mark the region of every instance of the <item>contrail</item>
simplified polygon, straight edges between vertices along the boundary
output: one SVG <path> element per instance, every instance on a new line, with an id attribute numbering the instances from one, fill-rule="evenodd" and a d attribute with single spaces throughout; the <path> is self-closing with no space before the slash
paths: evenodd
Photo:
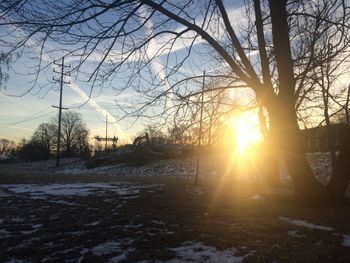
<path id="1" fill-rule="evenodd" d="M 107 115 L 109 119 L 113 121 L 113 124 L 117 129 L 120 135 L 120 136 L 124 137 L 123 139 L 127 141 L 129 144 L 131 141 L 130 136 L 125 133 L 120 126 L 120 125 L 117 124 L 117 120 L 113 116 L 97 103 L 90 97 L 77 85 L 71 80 L 70 84 L 68 84 L 68 88 L 69 87 L 74 91 L 83 99 L 89 103 L 90 105 L 95 107 L 95 110 L 105 117 Z M 47 54 L 43 52 L 42 55 L 41 59 L 50 63 L 51 63 L 51 67 L 53 68 L 53 62 L 54 60 Z M 33 50 L 38 52 L 41 53 L 41 51 L 38 46 L 34 43 L 32 39 L 28 39 L 28 43 L 30 43 Z M 9 26 L 14 29 L 19 33 L 23 31 L 19 28 L 15 26 Z"/>
<path id="2" fill-rule="evenodd" d="M 74 83 L 74 82 L 70 77 L 70 81 L 69 84 L 65 84 L 69 87 L 74 91 L 83 99 L 89 103 L 90 105 L 94 107 L 96 111 L 105 117 L 107 115 L 109 120 L 110 120 L 114 123 L 112 123 L 116 128 L 121 137 L 128 143 L 132 143 L 129 135 L 125 133 L 121 127 L 117 124 L 117 120 L 115 119 L 113 115 L 112 115 L 102 107 L 94 100 L 85 93 L 78 85 Z M 42 58 L 42 59 L 50 63 L 52 63 L 54 59 L 51 59 L 49 55 L 43 53 Z M 32 43 L 33 43 L 32 40 L 27 40 Z M 53 64 L 50 66 L 53 67 Z"/>
<path id="3" fill-rule="evenodd" d="M 166 101 L 166 108 L 168 109 L 172 107 L 173 106 L 173 102 L 172 89 L 170 84 L 167 78 L 166 79 L 166 74 L 164 69 L 160 61 L 160 60 L 159 56 L 155 56 L 158 50 L 158 46 L 153 37 L 149 42 L 149 47 L 146 52 L 147 52 L 147 56 L 149 54 L 151 59 L 153 55 L 153 60 L 151 61 L 151 65 L 152 69 L 154 72 L 164 84 L 166 88 L 168 91 L 166 95 L 167 100 Z M 145 27 L 145 31 L 146 35 L 153 35 L 153 31 L 152 29 L 154 25 L 150 18 L 149 20 L 146 21 Z M 145 6 L 141 6 L 139 13 L 147 13 L 144 7 Z"/>
<path id="4" fill-rule="evenodd" d="M 109 120 L 111 120 L 113 125 L 115 126 L 120 136 L 129 143 L 131 142 L 130 136 L 124 132 L 120 126 L 120 125 L 117 124 L 117 121 L 113 115 L 112 115 L 97 103 L 90 97 L 77 85 L 73 82 L 71 81 L 68 85 L 71 89 L 77 93 L 82 99 L 86 100 L 89 104 L 95 108 L 95 110 L 105 117 L 107 115 Z"/>

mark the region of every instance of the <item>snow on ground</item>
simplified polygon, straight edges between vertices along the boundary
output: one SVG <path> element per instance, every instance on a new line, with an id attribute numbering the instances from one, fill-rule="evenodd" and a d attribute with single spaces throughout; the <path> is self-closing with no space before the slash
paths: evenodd
<path id="1" fill-rule="evenodd" d="M 279 217 L 279 219 L 287 222 L 294 225 L 305 227 L 312 229 L 323 230 L 328 231 L 332 231 L 335 230 L 331 227 L 329 227 L 321 225 L 313 224 L 308 222 L 304 220 L 296 219 L 292 219 L 285 217 Z"/>
<path id="2" fill-rule="evenodd" d="M 234 263 L 243 262 L 244 257 L 235 256 L 236 250 L 235 248 L 231 248 L 224 250 L 219 250 L 213 246 L 209 246 L 205 245 L 202 242 L 189 241 L 183 242 L 180 246 L 173 248 L 168 249 L 174 253 L 174 258 L 170 260 L 161 261 L 160 259 L 155 262 L 162 263 L 160 262 L 169 263 L 192 262 L 205 262 L 212 263 L 217 262 Z M 131 253 L 133 253 L 137 248 L 132 247 L 133 241 L 132 239 L 125 239 L 127 240 L 113 241 L 108 241 L 89 249 L 85 248 L 79 253 L 83 254 L 78 262 L 84 261 L 84 255 L 91 253 L 97 256 L 100 256 L 114 254 L 120 254 L 109 259 L 108 262 L 121 262 L 128 259 Z M 147 260 L 142 261 L 143 262 L 152 262 Z"/>
<path id="3" fill-rule="evenodd" d="M 122 245 L 125 242 L 121 242 L 109 241 L 102 244 L 96 246 L 90 249 L 83 249 L 81 253 L 81 254 L 85 254 L 89 252 L 92 252 L 95 256 L 108 255 L 116 252 L 118 253 L 122 253 L 123 250 Z"/>
<path id="4" fill-rule="evenodd" d="M 0 238 L 3 237 L 7 236 L 11 233 L 5 229 L 0 229 Z"/>
<path id="5" fill-rule="evenodd" d="M 221 251 L 216 249 L 215 247 L 205 245 L 200 242 L 191 241 L 182 243 L 179 247 L 170 249 L 176 254 L 176 258 L 165 262 L 173 263 L 188 262 L 206 262 L 211 263 L 218 262 L 235 263 L 243 261 L 244 257 L 235 256 L 236 250 L 235 248 L 226 249 Z"/>
<path id="6" fill-rule="evenodd" d="M 148 233 L 164 236 L 174 233 L 165 222 L 156 217 L 147 225 L 142 223 L 143 217 L 128 217 L 128 210 L 121 210 L 127 202 L 134 202 L 128 199 L 139 198 L 144 193 L 164 191 L 164 185 L 156 184 L 141 184 L 121 182 L 113 182 L 109 183 L 60 183 L 38 184 L 2 184 L 0 188 L 6 192 L 6 196 L 1 198 L 3 212 L 0 221 L 0 242 L 6 251 L 5 259 L 0 251 L 0 261 L 20 260 L 17 262 L 24 262 L 24 258 L 31 258 L 30 250 L 35 250 L 36 256 L 41 258 L 32 262 L 61 262 L 65 259 L 70 258 L 72 262 L 94 262 L 98 258 L 107 259 L 103 262 L 125 262 L 138 247 L 134 242 L 149 242 Z M 120 211 L 121 216 L 114 215 Z M 23 259 L 17 258 L 19 254 Z"/>
<path id="7" fill-rule="evenodd" d="M 313 172 L 317 180 L 324 184 L 327 184 L 329 180 L 332 173 L 331 161 L 331 157 L 329 152 L 316 152 L 314 153 L 307 153 L 306 156 L 311 166 Z M 280 173 L 282 180 L 290 181 L 291 179 L 288 173 L 285 165 L 283 161 L 281 160 L 280 159 L 279 164 Z"/>
<path id="8" fill-rule="evenodd" d="M 116 253 L 120 255 L 114 256 L 107 262 L 120 262 L 128 259 L 128 257 L 132 252 L 136 250 L 135 248 L 129 246 L 132 245 L 133 241 L 132 239 L 124 239 L 126 240 L 121 240 L 117 242 L 113 241 L 104 243 L 94 247 L 92 249 L 83 251 L 82 254 L 87 253 L 85 252 L 91 251 L 95 256 L 108 255 L 113 253 L 115 254 Z"/>
<path id="9" fill-rule="evenodd" d="M 31 261 L 27 261 L 18 259 L 13 259 L 9 261 L 6 261 L 6 263 L 31 263 Z"/>
<path id="10" fill-rule="evenodd" d="M 64 183 L 42 184 L 4 184 L 0 185 L 0 190 L 3 189 L 7 191 L 16 194 L 27 194 L 32 198 L 39 199 L 44 198 L 49 195 L 54 196 L 86 196 L 94 194 L 102 193 L 103 194 L 107 191 L 109 191 L 117 194 L 121 197 L 125 199 L 132 198 L 137 198 L 139 193 L 141 189 L 149 189 L 158 188 L 162 185 L 145 185 L 145 186 L 122 182 L 123 183 Z"/>
<path id="11" fill-rule="evenodd" d="M 57 160 L 53 159 L 48 160 L 35 162 L 26 162 L 7 164 L 1 165 L 1 167 L 12 170 L 12 169 L 16 169 L 16 171 L 20 171 L 29 172 L 27 171 L 41 173 L 46 172 L 50 173 L 56 170 L 57 169 L 55 165 Z M 64 158 L 60 160 L 60 164 L 62 167 L 74 165 L 78 163 L 82 163 L 82 161 L 78 158 Z"/>
<path id="12" fill-rule="evenodd" d="M 154 162 L 149 163 L 143 166 L 131 167 L 124 164 L 112 165 L 98 167 L 90 169 L 86 168 L 83 161 L 77 162 L 72 162 L 66 165 L 59 169 L 54 173 L 59 174 L 74 175 L 83 174 L 90 174 L 107 175 L 130 176 L 186 176 L 194 174 L 194 162 L 190 159 L 185 159 L 179 160 L 171 159 L 169 160 L 162 160 Z"/>
<path id="13" fill-rule="evenodd" d="M 342 245 L 348 247 L 350 247 L 350 235 L 343 235 L 343 241 Z"/>
<path id="14" fill-rule="evenodd" d="M 288 235 L 300 238 L 302 237 L 306 237 L 304 236 L 306 235 L 300 234 L 298 230 L 291 230 L 287 232 L 288 234 Z"/>
<path id="15" fill-rule="evenodd" d="M 56 169 L 54 160 L 30 163 L 19 163 L 4 165 L 0 166 L 4 172 L 17 174 L 27 172 L 33 174 L 51 174 L 76 175 L 83 175 L 87 174 L 96 175 L 137 176 L 172 176 L 184 178 L 189 178 L 193 177 L 195 173 L 196 161 L 196 157 L 190 157 L 186 158 L 161 160 L 149 163 L 143 166 L 130 167 L 125 164 L 121 164 L 104 166 L 88 169 L 85 166 L 84 161 L 77 158 L 67 158 L 61 160 L 61 166 Z M 243 161 L 230 153 L 223 153 L 221 154 L 208 154 L 200 156 L 200 165 L 199 174 L 201 178 L 216 178 L 224 175 L 228 175 L 237 178 L 261 178 L 260 172 L 264 162 L 257 158 L 249 158 L 244 163 L 244 173 L 240 170 L 234 169 Z M 307 157 L 309 161 L 317 179 L 326 185 L 330 177 L 331 173 L 330 153 L 308 153 Z M 282 160 L 279 160 L 279 167 L 282 180 L 290 181 L 290 177 Z M 0 190 L 0 197 L 5 194 Z"/>
<path id="16" fill-rule="evenodd" d="M 177 159 L 161 160 L 149 163 L 143 166 L 135 167 L 130 167 L 123 164 L 104 166 L 91 169 L 86 168 L 83 161 L 75 160 L 68 162 L 59 169 L 54 172 L 57 174 L 64 174 L 68 175 L 87 174 L 115 175 L 120 176 L 167 176 L 192 177 L 195 173 L 196 158 L 187 158 L 183 159 Z M 242 173 L 234 169 L 235 165 L 235 160 L 231 160 L 230 155 L 223 155 L 221 156 L 217 155 L 200 156 L 200 169 L 199 173 L 202 178 L 216 178 L 221 175 L 227 173 L 228 160 L 232 161 L 232 165 L 231 169 L 229 172 L 230 175 L 235 177 L 252 177 L 259 178 L 261 174 L 258 174 L 261 169 L 247 169 L 245 172 L 246 174 L 242 176 Z M 307 157 L 309 161 L 317 179 L 326 185 L 330 177 L 331 173 L 330 153 L 308 153 Z M 290 179 L 284 163 L 281 159 L 279 162 L 279 167 L 282 180 L 290 181 Z M 264 165 L 260 160 L 255 160 L 258 167 Z M 253 165 L 249 161 L 248 164 Z"/>
<path id="17" fill-rule="evenodd" d="M 8 195 L 6 192 L 0 189 L 0 197 L 7 197 Z"/>

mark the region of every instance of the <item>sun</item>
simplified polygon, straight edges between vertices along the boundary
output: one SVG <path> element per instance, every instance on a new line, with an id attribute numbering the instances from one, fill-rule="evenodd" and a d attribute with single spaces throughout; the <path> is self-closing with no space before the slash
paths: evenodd
<path id="1" fill-rule="evenodd" d="M 245 112 L 238 115 L 231 117 L 231 127 L 235 135 L 234 137 L 236 148 L 239 154 L 244 154 L 251 145 L 258 142 L 262 140 L 261 131 L 260 133 L 258 118 L 256 112 Z"/>

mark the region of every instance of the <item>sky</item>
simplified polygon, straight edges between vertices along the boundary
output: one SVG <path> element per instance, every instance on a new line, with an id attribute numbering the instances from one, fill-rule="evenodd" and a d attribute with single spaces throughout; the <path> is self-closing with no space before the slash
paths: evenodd
<path id="1" fill-rule="evenodd" d="M 59 112 L 56 107 L 59 102 L 59 83 L 52 80 L 59 79 L 59 67 L 50 65 L 55 60 L 61 57 L 59 52 L 51 52 L 43 55 L 43 68 L 37 80 L 35 87 L 31 89 L 34 81 L 33 74 L 35 66 L 30 54 L 37 54 L 40 50 L 33 39 L 29 41 L 29 54 L 22 57 L 11 65 L 12 69 L 6 88 L 0 92 L 0 138 L 6 138 L 17 142 L 23 138 L 29 139 L 38 125 L 43 122 L 47 122 Z M 122 89 L 133 74 L 132 68 L 126 65 L 121 68 L 119 72 L 100 87 L 96 86 L 91 91 L 91 82 L 87 82 L 87 77 L 77 78 L 75 74 L 64 79 L 70 83 L 63 86 L 63 106 L 80 113 L 90 132 L 90 138 L 96 136 L 105 137 L 105 122 L 108 117 L 108 137 L 116 136 L 124 143 L 130 143 L 135 136 L 139 135 L 150 122 L 147 118 L 121 118 L 125 115 L 119 108 L 135 107 L 137 101 L 142 99 L 135 90 L 139 83 L 131 78 L 133 88 L 125 89 L 122 93 L 116 92 Z M 158 38 L 150 41 L 145 54 L 149 57 L 157 55 L 155 59 L 145 68 L 141 78 L 141 84 L 146 84 L 154 81 L 160 85 L 158 93 L 169 89 L 170 85 L 179 79 L 176 75 L 165 81 L 160 80 L 167 74 L 163 68 L 168 54 L 170 59 L 169 65 L 173 66 L 185 56 L 190 42 L 190 38 L 177 41 L 170 52 L 166 48 L 162 54 L 157 54 L 158 48 L 169 40 L 163 35 Z M 208 73 L 223 66 L 213 59 L 214 54 L 208 54 L 208 48 L 202 39 L 198 38 L 194 44 L 194 51 L 179 71 L 187 75 L 201 75 L 204 69 Z M 225 1 L 231 23 L 239 36 L 238 26 L 244 23 L 245 9 L 243 5 L 243 0 Z M 85 64 L 83 73 L 92 71 L 94 64 L 98 63 L 104 49 L 100 49 L 93 53 Z M 157 31 L 158 21 L 154 20 L 148 20 L 139 37 L 150 35 Z M 110 65 L 120 57 L 119 47 L 121 43 L 117 43 L 108 57 Z M 66 65 L 76 65 L 77 61 L 74 57 L 66 57 Z M 137 63 L 145 58 L 136 55 L 131 57 L 130 62 Z M 171 93 L 164 103 L 165 108 L 172 107 Z M 48 42 L 48 48 L 53 50 L 58 49 L 57 43 Z M 247 91 L 241 92 L 233 92 L 244 101 L 244 95 Z M 0 32 L 0 37 L 6 40 L 11 40 L 4 32 Z M 217 38 L 223 37 L 223 31 L 218 28 Z M 179 32 L 185 28 L 178 26 L 171 29 Z M 162 105 L 153 108 L 155 112 L 162 110 Z M 110 14 L 103 19 L 114 19 Z M 195 23 L 201 24 L 200 15 Z M 21 28 L 16 28 L 16 32 L 20 34 Z M 194 33 L 188 32 L 187 36 L 191 37 Z M 248 101 L 252 96 L 252 92 L 249 92 Z M 139 13 L 147 12 L 140 8 Z M 348 82 L 347 76 L 343 83 Z"/>
<path id="2" fill-rule="evenodd" d="M 59 83 L 53 83 L 52 78 L 59 79 L 60 75 L 53 71 L 60 71 L 59 67 L 50 67 L 46 68 L 39 78 L 35 88 L 25 95 L 26 91 L 31 87 L 34 78 L 26 73 L 33 72 L 33 63 L 29 57 L 23 57 L 17 62 L 10 65 L 16 73 L 10 71 L 10 76 L 5 89 L 0 95 L 0 137 L 16 141 L 20 141 L 23 138 L 29 139 L 36 128 L 40 123 L 47 122 L 58 113 L 58 108 L 51 107 L 59 104 Z M 80 113 L 90 132 L 90 137 L 98 136 L 105 136 L 105 126 L 106 116 L 108 116 L 108 136 L 118 136 L 123 142 L 129 142 L 144 129 L 144 126 L 148 124 L 147 120 L 140 119 L 136 121 L 128 119 L 120 120 L 122 113 L 117 110 L 117 105 L 121 106 L 129 100 L 138 95 L 132 90 L 127 90 L 121 94 L 117 94 L 110 86 L 117 87 L 122 84 L 115 80 L 107 86 L 102 88 L 94 89 L 91 98 L 89 99 L 90 85 L 78 80 L 73 77 L 66 77 L 65 80 L 71 82 L 63 86 L 63 106 Z M 150 63 L 149 68 L 153 74 L 157 72 L 160 77 L 164 76 L 166 72 L 162 72 L 162 65 L 167 54 L 163 54 Z M 185 44 L 178 43 L 172 51 L 172 58 L 183 55 Z M 158 45 L 165 39 L 160 39 L 158 43 L 155 41 L 151 42 L 147 52 L 151 55 L 156 52 Z M 238 19 L 237 14 L 241 14 L 239 8 L 242 4 L 242 1 L 236 1 L 236 6 L 231 7 L 229 12 L 234 12 L 234 18 Z M 149 21 L 145 30 L 145 34 L 150 34 L 153 26 L 153 22 Z M 56 58 L 46 54 L 43 58 L 46 62 L 50 62 L 56 59 Z M 164 80 L 163 84 L 165 89 L 169 88 L 170 84 Z M 198 46 L 203 45 L 200 39 L 194 44 Z M 35 44 L 33 42 L 33 52 L 37 52 Z M 68 64 L 72 61 L 68 58 Z M 85 104 L 81 107 L 76 107 L 83 104 Z"/>

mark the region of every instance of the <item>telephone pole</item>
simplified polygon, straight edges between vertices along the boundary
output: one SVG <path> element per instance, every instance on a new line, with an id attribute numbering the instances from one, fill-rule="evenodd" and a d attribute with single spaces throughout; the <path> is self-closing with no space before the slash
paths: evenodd
<path id="1" fill-rule="evenodd" d="M 62 100 L 63 84 L 70 84 L 70 82 L 65 82 L 64 80 L 64 76 L 68 76 L 70 75 L 69 73 L 65 73 L 64 70 L 65 68 L 69 68 L 71 66 L 68 66 L 64 65 L 64 57 L 62 57 L 61 62 L 61 64 L 54 62 L 54 64 L 60 67 L 61 71 L 59 72 L 54 69 L 53 71 L 56 73 L 58 73 L 61 75 L 59 80 L 53 78 L 54 81 L 60 82 L 60 91 L 59 106 L 51 106 L 59 109 L 58 124 L 58 137 L 57 144 L 56 163 L 56 167 L 58 167 L 60 162 L 60 150 L 61 130 L 61 121 L 62 109 L 68 110 L 68 108 L 66 108 L 62 107 Z"/>
<path id="2" fill-rule="evenodd" d="M 196 169 L 195 180 L 195 184 L 199 183 L 198 182 L 199 168 L 199 157 L 202 139 L 202 124 L 203 116 L 204 98 L 205 78 L 205 70 L 203 73 L 203 79 L 201 95 L 201 101 L 200 108 L 201 106 L 200 113 L 199 133 L 198 144 L 198 149 L 197 156 Z"/>
<path id="3" fill-rule="evenodd" d="M 108 136 L 108 116 L 106 113 L 106 129 L 105 140 L 106 138 L 105 143 L 105 152 L 107 150 L 107 146 Z"/>

